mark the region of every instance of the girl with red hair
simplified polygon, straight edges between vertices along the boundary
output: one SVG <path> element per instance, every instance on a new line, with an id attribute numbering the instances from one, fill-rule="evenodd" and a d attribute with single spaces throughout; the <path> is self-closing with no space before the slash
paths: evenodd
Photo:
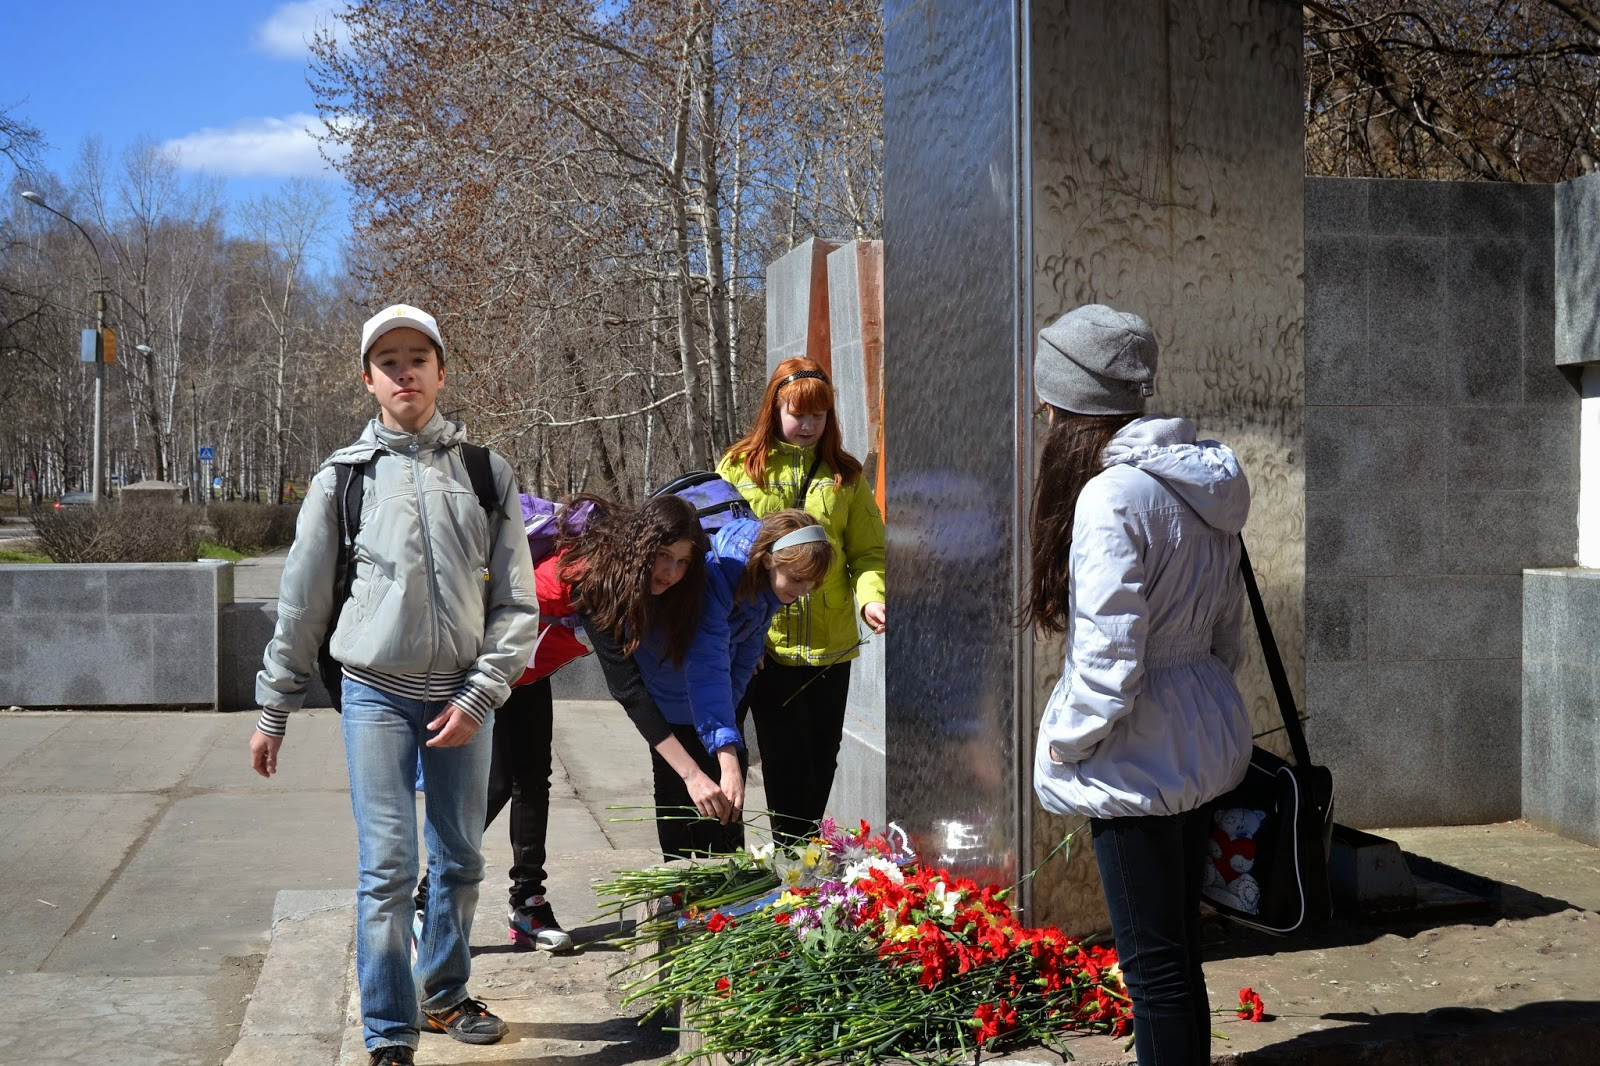
<path id="1" fill-rule="evenodd" d="M 801 508 L 820 520 L 834 549 L 832 565 L 814 591 L 778 612 L 768 633 L 764 663 L 751 682 L 740 710 L 741 725 L 747 711 L 755 723 L 774 838 L 786 844 L 809 835 L 823 818 L 835 773 L 849 687 L 850 661 L 858 655 L 862 622 L 875 634 L 885 632 L 884 525 L 871 489 L 862 476 L 862 463 L 842 448 L 831 381 L 820 365 L 810 359 L 792 358 L 781 362 L 769 380 L 752 430 L 726 452 L 716 471 L 737 487 L 759 518 L 786 508 Z"/>

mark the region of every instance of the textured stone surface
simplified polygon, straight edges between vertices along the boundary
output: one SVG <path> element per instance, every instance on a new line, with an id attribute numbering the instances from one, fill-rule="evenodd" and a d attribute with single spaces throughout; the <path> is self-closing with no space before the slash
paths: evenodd
<path id="1" fill-rule="evenodd" d="M 0 611 L 0 647 L 7 648 L 0 674 L 0 705 L 89 707 L 153 705 L 219 707 L 219 611 L 233 599 L 232 563 L 209 560 L 195 563 L 0 566 L 0 601 L 9 603 L 9 610 Z"/>
<path id="2" fill-rule="evenodd" d="M 831 352 L 826 257 L 839 246 L 838 242 L 814 238 L 805 241 L 767 267 L 766 339 L 768 367 L 772 367 L 784 359 L 799 356 L 812 358 L 828 368 L 831 362 Z"/>
<path id="3" fill-rule="evenodd" d="M 1600 720 L 1600 656 L 1594 635 L 1600 632 L 1600 571 L 1573 569 L 1532 570 L 1524 574 L 1522 708 L 1524 743 L 1522 753 L 1522 805 L 1524 818 L 1571 838 L 1600 846 Z"/>
<path id="4" fill-rule="evenodd" d="M 1314 179 L 1308 181 L 1306 280 L 1306 511 L 1308 731 L 1312 749 L 1346 783 L 1337 808 L 1340 820 L 1357 826 L 1457 822 L 1514 816 L 1522 803 L 1522 568 L 1571 563 L 1577 546 L 1578 399 L 1571 380 L 1554 365 L 1557 277 L 1551 224 L 1556 194 L 1549 186 Z"/>
<path id="5" fill-rule="evenodd" d="M 1594 297 L 1600 288 L 1600 175 L 1588 175 L 1558 185 L 1555 189 L 1554 289 L 1555 309 L 1555 358 L 1557 363 L 1570 365 L 1600 360 L 1600 308 Z"/>

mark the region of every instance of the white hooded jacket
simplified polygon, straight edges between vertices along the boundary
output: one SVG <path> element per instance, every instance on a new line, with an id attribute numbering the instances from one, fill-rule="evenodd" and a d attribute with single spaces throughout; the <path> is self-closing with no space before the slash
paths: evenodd
<path id="1" fill-rule="evenodd" d="M 1064 672 L 1047 702 L 1038 737 L 1033 784 L 1040 803 L 1052 812 L 1101 818 L 1174 814 L 1196 808 L 1236 785 L 1244 777 L 1252 746 L 1251 725 L 1233 674 L 1242 659 L 1241 630 L 1244 602 L 1238 535 L 1246 522 L 1250 500 L 1249 485 L 1231 449 L 1213 441 L 1197 441 L 1194 424 L 1184 419 L 1145 416 L 1120 431 L 1106 452 L 1107 468 L 1085 486 L 1076 508 L 1071 548 L 1071 612 Z"/>

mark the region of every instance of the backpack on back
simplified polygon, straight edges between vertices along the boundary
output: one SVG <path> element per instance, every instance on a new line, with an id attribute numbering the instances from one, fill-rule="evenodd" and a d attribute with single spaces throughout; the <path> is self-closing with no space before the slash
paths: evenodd
<path id="1" fill-rule="evenodd" d="M 694 506 L 702 529 L 709 537 L 731 521 L 742 518 L 754 518 L 753 510 L 733 484 L 714 472 L 702 471 L 690 471 L 650 493 L 651 498 L 674 494 Z"/>
<path id="2" fill-rule="evenodd" d="M 334 710 L 341 710 L 343 667 L 331 654 L 331 640 L 343 607 L 350 597 L 354 578 L 353 551 L 356 536 L 359 531 L 366 478 L 365 473 L 369 461 L 342 463 L 335 465 L 336 477 L 334 498 L 339 537 L 335 565 L 333 610 L 317 657 L 317 669 Z M 458 447 L 476 497 L 490 519 L 500 513 L 498 492 L 491 467 L 489 449 L 463 441 Z"/>

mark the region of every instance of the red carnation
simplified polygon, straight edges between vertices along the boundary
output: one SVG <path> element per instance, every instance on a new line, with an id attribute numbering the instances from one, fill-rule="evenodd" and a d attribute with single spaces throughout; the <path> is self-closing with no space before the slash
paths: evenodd
<path id="1" fill-rule="evenodd" d="M 1264 1015 L 1264 1004 L 1260 996 L 1248 987 L 1240 988 L 1240 1001 L 1236 1009 L 1240 1019 L 1255 1022 L 1260 1022 Z"/>

